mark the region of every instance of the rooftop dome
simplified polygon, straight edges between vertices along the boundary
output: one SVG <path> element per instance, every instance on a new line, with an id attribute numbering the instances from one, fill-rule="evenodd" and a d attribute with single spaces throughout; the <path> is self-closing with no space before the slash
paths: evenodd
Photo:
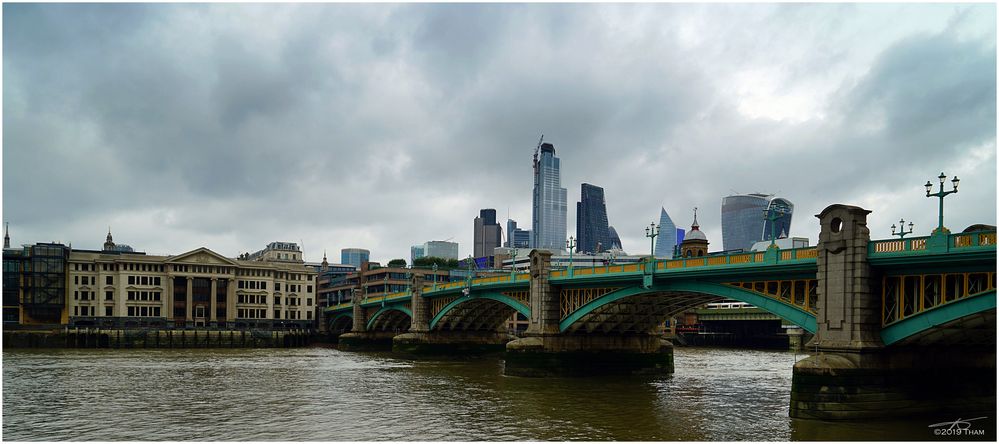
<path id="1" fill-rule="evenodd" d="M 692 224 L 691 229 L 684 237 L 684 241 L 691 240 L 702 240 L 707 241 L 706 237 L 703 232 L 699 230 L 699 225 L 696 218 L 696 212 L 697 208 L 695 206 L 694 211 L 694 219 Z"/>

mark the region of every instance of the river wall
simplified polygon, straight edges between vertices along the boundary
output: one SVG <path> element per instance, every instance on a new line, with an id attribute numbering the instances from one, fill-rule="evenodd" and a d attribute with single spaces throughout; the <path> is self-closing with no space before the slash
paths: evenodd
<path id="1" fill-rule="evenodd" d="M 3 330 L 3 348 L 255 348 L 296 347 L 309 345 L 317 340 L 317 336 L 313 331 L 300 330 L 278 331 L 238 330 L 163 330 L 141 329 L 66 328 L 61 330 L 33 331 Z"/>

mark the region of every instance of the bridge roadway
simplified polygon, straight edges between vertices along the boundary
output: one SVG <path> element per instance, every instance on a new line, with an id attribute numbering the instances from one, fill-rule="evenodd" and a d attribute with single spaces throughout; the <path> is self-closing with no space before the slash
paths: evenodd
<path id="1" fill-rule="evenodd" d="M 871 241 L 866 224 L 867 209 L 835 204 L 820 213 L 820 237 L 816 247 L 668 260 L 652 260 L 637 264 L 551 270 L 549 252 L 532 250 L 530 272 L 428 285 L 415 276 L 410 291 L 365 299 L 357 288 L 351 302 L 327 308 L 329 327 L 346 349 L 378 341 L 391 342 L 395 350 L 412 353 L 465 351 L 491 348 L 506 349 L 506 373 L 529 376 L 599 371 L 672 372 L 672 346 L 651 332 L 668 317 L 703 304 L 729 299 L 745 302 L 771 313 L 816 335 L 808 345 L 814 354 L 796 365 L 791 410 L 793 416 L 831 419 L 924 411 L 932 405 L 965 409 L 995 406 L 995 346 L 996 232 L 979 232 Z M 504 323 L 516 311 L 530 320 L 525 336 L 517 339 L 504 333 Z M 925 374 L 941 375 L 957 370 L 968 378 L 942 377 L 944 383 L 928 384 Z M 954 391 L 972 393 L 968 401 L 958 401 Z M 982 384 L 992 386 L 991 395 L 982 400 Z M 926 360 L 927 352 L 946 359 Z"/>

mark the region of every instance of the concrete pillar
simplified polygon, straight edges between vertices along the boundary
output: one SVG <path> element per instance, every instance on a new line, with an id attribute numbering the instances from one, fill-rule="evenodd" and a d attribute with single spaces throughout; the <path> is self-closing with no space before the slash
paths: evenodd
<path id="1" fill-rule="evenodd" d="M 192 299 L 193 291 L 193 277 L 189 276 L 187 277 L 186 296 L 186 320 L 189 324 L 193 319 L 193 303 Z"/>
<path id="2" fill-rule="evenodd" d="M 530 287 L 529 300 L 531 308 L 531 315 L 526 335 L 559 334 L 560 308 L 558 294 L 552 291 L 549 279 L 549 275 L 551 268 L 551 260 L 552 252 L 534 249 L 529 255 L 530 261 Z"/>
<path id="3" fill-rule="evenodd" d="M 209 309 L 210 311 L 209 316 L 209 320 L 213 323 L 217 321 L 217 278 L 212 276 L 210 287 L 210 298 Z"/>
<path id="4" fill-rule="evenodd" d="M 168 325 L 173 325 L 174 317 L 173 313 L 174 307 L 174 283 L 172 274 L 168 274 L 165 278 L 166 280 L 164 288 L 166 293 L 163 298 L 165 306 L 163 315 L 167 320 Z"/>
<path id="5" fill-rule="evenodd" d="M 870 211 L 855 206 L 831 205 L 817 215 L 821 225 L 817 249 L 817 331 L 809 346 L 828 351 L 860 352 L 884 347 L 880 337 L 880 320 L 881 298 L 871 293 L 871 270 L 868 260 L 868 245 L 870 241 L 870 233 L 865 218 Z"/>
<path id="6" fill-rule="evenodd" d="M 235 279 L 231 278 L 227 280 L 227 285 L 226 322 L 235 322 L 236 318 L 236 303 L 237 299 L 236 292 L 236 284 Z"/>
<path id="7" fill-rule="evenodd" d="M 358 333 L 362 333 L 366 331 L 366 327 L 367 321 L 364 309 L 361 305 L 361 294 L 362 290 L 359 288 L 354 288 L 352 291 L 352 308 L 353 324 L 351 332 Z"/>
<path id="8" fill-rule="evenodd" d="M 427 332 L 430 330 L 429 326 L 431 318 L 430 314 L 431 306 L 430 302 L 422 297 L 423 276 L 414 273 L 411 278 L 410 284 L 411 294 L 411 310 L 413 315 L 409 332 L 420 333 Z"/>

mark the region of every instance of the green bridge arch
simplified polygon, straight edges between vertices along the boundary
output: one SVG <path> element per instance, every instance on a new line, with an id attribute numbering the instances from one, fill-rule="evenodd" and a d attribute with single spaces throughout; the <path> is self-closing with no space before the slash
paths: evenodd
<path id="1" fill-rule="evenodd" d="M 996 291 L 992 290 L 974 295 L 968 296 L 961 299 L 928 309 L 885 327 L 881 331 L 882 342 L 886 345 L 890 345 L 927 330 L 962 318 L 996 308 Z"/>
<path id="2" fill-rule="evenodd" d="M 561 321 L 559 326 L 560 332 L 565 332 L 570 326 L 598 308 L 625 298 L 642 294 L 675 291 L 692 292 L 713 295 L 748 303 L 780 317 L 797 325 L 811 333 L 815 333 L 817 326 L 815 315 L 794 306 L 766 296 L 741 288 L 728 285 L 706 282 L 688 281 L 656 284 L 648 288 L 637 286 L 627 287 L 608 293 L 585 304 Z"/>
<path id="3" fill-rule="evenodd" d="M 398 311 L 404 313 L 412 319 L 412 311 L 407 307 L 403 305 L 390 305 L 388 306 L 382 307 L 377 311 L 371 317 L 367 322 L 366 329 L 370 330 L 374 326 L 374 322 L 383 314 L 390 311 Z"/>
<path id="4" fill-rule="evenodd" d="M 530 317 L 530 308 L 517 300 L 498 292 L 482 292 L 484 293 L 473 294 L 469 296 L 460 297 L 445 306 L 441 310 L 430 322 L 429 327 L 432 330 L 445 315 L 454 308 L 463 303 L 475 300 L 484 299 L 493 300 L 504 304 L 512 308 L 526 317 Z"/>

